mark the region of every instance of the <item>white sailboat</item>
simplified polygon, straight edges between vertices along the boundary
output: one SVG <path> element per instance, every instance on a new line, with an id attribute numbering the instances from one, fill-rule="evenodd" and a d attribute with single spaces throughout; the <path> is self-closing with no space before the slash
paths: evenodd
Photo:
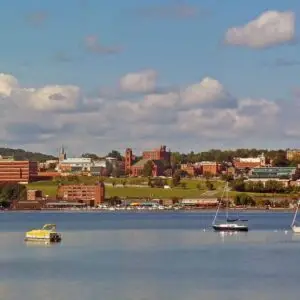
<path id="1" fill-rule="evenodd" d="M 238 218 L 232 219 L 229 218 L 228 213 L 228 202 L 229 204 L 228 197 L 228 181 L 225 186 L 221 200 L 223 199 L 225 191 L 226 193 L 226 222 L 222 223 L 217 223 L 216 224 L 219 211 L 222 204 L 222 201 L 220 201 L 214 218 L 212 224 L 213 229 L 216 231 L 222 231 L 220 232 L 229 231 L 235 231 L 233 232 L 240 231 L 248 231 L 248 225 L 244 222 L 247 222 L 247 220 L 243 220 Z"/>
<path id="2" fill-rule="evenodd" d="M 299 208 L 300 203 L 300 199 L 299 201 L 298 199 L 297 206 L 294 216 L 291 226 L 293 232 L 296 233 L 300 233 L 300 226 L 294 225 L 296 224 L 296 220 Z"/>

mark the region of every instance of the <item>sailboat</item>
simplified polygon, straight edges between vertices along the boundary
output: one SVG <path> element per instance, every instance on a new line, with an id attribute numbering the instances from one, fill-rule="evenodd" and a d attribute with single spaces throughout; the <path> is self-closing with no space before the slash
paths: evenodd
<path id="1" fill-rule="evenodd" d="M 248 225 L 244 223 L 248 221 L 249 220 L 237 218 L 229 218 L 228 211 L 228 202 L 229 204 L 228 197 L 228 181 L 225 186 L 221 200 L 223 199 L 225 191 L 226 193 L 226 222 L 222 223 L 216 223 L 219 211 L 222 204 L 222 201 L 220 201 L 214 218 L 212 224 L 213 229 L 216 231 L 235 231 L 233 232 L 242 231 L 248 231 Z"/>
<path id="2" fill-rule="evenodd" d="M 298 212 L 300 203 L 300 199 L 299 201 L 298 199 L 297 206 L 294 216 L 291 226 L 293 232 L 296 233 L 300 233 L 300 226 L 295 225 Z"/>

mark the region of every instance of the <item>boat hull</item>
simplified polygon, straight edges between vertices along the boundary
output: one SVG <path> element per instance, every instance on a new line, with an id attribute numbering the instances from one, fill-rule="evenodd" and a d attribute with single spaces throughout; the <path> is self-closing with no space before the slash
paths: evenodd
<path id="1" fill-rule="evenodd" d="M 295 225 L 291 227 L 293 232 L 296 233 L 300 233 L 300 226 L 295 226 Z"/>
<path id="2" fill-rule="evenodd" d="M 212 226 L 215 231 L 226 232 L 248 232 L 248 226 L 240 225 L 234 226 L 218 225 L 214 225 Z"/>

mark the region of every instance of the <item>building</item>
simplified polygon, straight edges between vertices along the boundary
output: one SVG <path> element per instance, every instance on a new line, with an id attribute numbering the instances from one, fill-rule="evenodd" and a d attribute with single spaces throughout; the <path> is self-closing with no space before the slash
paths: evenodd
<path id="1" fill-rule="evenodd" d="M 0 159 L 0 182 L 15 182 L 24 183 L 26 184 L 35 180 L 36 180 L 38 173 L 38 164 L 37 162 L 29 161 L 17 161 L 10 158 L 8 159 L 2 159 L 4 158 Z"/>
<path id="2" fill-rule="evenodd" d="M 187 163 L 189 164 L 181 164 L 180 167 L 181 171 L 185 172 L 190 176 L 195 177 L 193 176 L 197 176 L 201 174 L 201 167 L 199 165 L 195 164 Z"/>
<path id="3" fill-rule="evenodd" d="M 216 162 L 205 161 L 201 161 L 203 162 L 200 162 L 200 166 L 202 175 L 210 174 L 211 175 L 215 176 L 221 173 L 221 164 Z"/>
<path id="4" fill-rule="evenodd" d="M 59 186 L 57 193 L 57 198 L 64 201 L 76 203 L 76 202 L 80 203 L 84 203 L 89 206 L 96 206 L 104 202 L 105 198 L 105 187 L 103 183 L 98 183 L 100 184 L 92 185 L 63 185 Z"/>
<path id="5" fill-rule="evenodd" d="M 300 160 L 300 150 L 298 149 L 290 150 L 289 148 L 286 152 L 286 158 L 291 161 L 294 160 Z"/>
<path id="6" fill-rule="evenodd" d="M 152 176 L 154 177 L 158 176 L 162 176 L 166 168 L 166 167 L 170 165 L 171 157 L 171 152 L 166 150 L 166 146 L 161 146 L 160 148 L 149 151 L 144 151 L 142 157 L 138 162 L 134 162 L 135 158 L 133 154 L 132 149 L 127 148 L 125 152 L 125 160 L 124 165 L 125 173 L 134 176 L 142 176 L 143 171 L 145 164 L 149 161 L 151 161 L 153 165 L 153 169 Z"/>
<path id="7" fill-rule="evenodd" d="M 236 169 L 242 170 L 249 169 L 266 166 L 266 159 L 264 155 L 264 153 L 261 154 L 261 155 L 255 158 L 251 157 L 252 158 L 236 158 L 233 160 L 233 164 Z"/>
<path id="8" fill-rule="evenodd" d="M 299 174 L 299 169 L 295 167 L 268 167 L 264 168 L 253 168 L 250 173 L 248 177 L 248 181 L 253 181 L 255 182 L 260 181 L 265 184 L 266 180 L 267 181 L 273 180 L 281 182 L 284 186 L 288 186 L 291 181 L 295 181 L 296 180 L 300 177 Z"/>
<path id="9" fill-rule="evenodd" d="M 165 144 L 164 146 L 163 144 L 160 148 L 151 150 L 149 151 L 144 151 L 143 154 L 143 159 L 152 160 L 163 160 L 169 163 L 170 165 L 171 155 L 171 151 L 167 151 Z"/>
<path id="10" fill-rule="evenodd" d="M 131 175 L 136 177 L 139 176 L 143 176 L 144 165 L 150 161 L 152 162 L 152 177 L 162 176 L 164 171 L 164 166 L 162 162 L 163 161 L 157 160 L 142 159 L 138 161 L 138 162 L 131 166 Z"/>
<path id="11" fill-rule="evenodd" d="M 42 199 L 43 195 L 42 191 L 38 190 L 27 190 L 27 201 L 37 201 L 38 199 Z"/>

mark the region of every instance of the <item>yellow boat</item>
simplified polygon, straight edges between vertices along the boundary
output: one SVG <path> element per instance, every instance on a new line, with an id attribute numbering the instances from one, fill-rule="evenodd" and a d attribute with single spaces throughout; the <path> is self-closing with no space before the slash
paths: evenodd
<path id="1" fill-rule="evenodd" d="M 56 225 L 54 224 L 46 224 L 41 228 L 43 229 L 36 229 L 26 232 L 25 237 L 25 241 L 41 241 L 56 242 L 60 242 L 61 240 L 61 234 L 56 232 Z"/>

